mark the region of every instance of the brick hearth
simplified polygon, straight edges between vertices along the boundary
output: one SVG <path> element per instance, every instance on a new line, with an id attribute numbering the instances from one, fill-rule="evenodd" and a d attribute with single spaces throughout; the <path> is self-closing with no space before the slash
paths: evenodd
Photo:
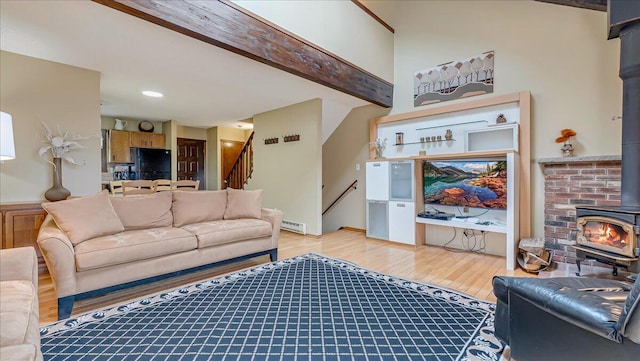
<path id="1" fill-rule="evenodd" d="M 553 260 L 557 262 L 575 263 L 576 253 L 569 245 L 575 244 L 576 234 L 576 205 L 611 206 L 620 206 L 621 166 L 621 156 L 594 156 L 589 157 L 547 158 L 539 159 L 538 163 L 543 167 L 544 181 L 544 234 L 546 248 L 553 251 Z"/>

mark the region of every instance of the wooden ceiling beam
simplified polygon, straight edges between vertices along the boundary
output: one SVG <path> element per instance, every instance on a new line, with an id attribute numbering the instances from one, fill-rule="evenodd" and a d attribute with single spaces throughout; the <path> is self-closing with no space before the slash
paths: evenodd
<path id="1" fill-rule="evenodd" d="M 555 4 L 575 7 L 606 12 L 607 10 L 607 0 L 535 0 L 535 1 Z M 637 1 L 635 0 L 629 0 L 632 1 Z"/>
<path id="2" fill-rule="evenodd" d="M 247 12 L 231 3 L 224 1 L 215 1 L 201 2 L 186 0 L 92 0 L 95 2 L 151 22 L 166 28 L 219 47 L 359 98 L 384 107 L 391 107 L 393 102 L 393 84 L 386 81 L 266 21 Z"/>

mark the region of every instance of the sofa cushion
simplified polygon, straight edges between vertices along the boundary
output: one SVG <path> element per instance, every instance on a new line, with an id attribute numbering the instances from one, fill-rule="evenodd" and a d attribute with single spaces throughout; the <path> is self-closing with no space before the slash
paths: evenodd
<path id="1" fill-rule="evenodd" d="M 227 188 L 227 203 L 224 215 L 224 220 L 229 219 L 252 218 L 260 219 L 261 215 L 262 199 L 262 190 L 240 190 L 229 188 Z"/>
<path id="2" fill-rule="evenodd" d="M 226 191 L 173 191 L 173 204 L 172 208 L 173 216 L 173 223 L 174 227 L 179 227 L 190 224 L 209 221 L 221 220 L 225 212 L 225 208 L 227 203 L 227 195 Z"/>
<path id="3" fill-rule="evenodd" d="M 200 223 L 183 226 L 182 228 L 196 235 L 198 239 L 198 248 L 202 248 L 239 241 L 271 236 L 272 232 L 272 227 L 270 223 L 266 221 L 257 219 L 240 219 L 236 220 L 223 220 Z"/>
<path id="4" fill-rule="evenodd" d="M 110 197 L 110 200 L 116 213 L 123 224 L 125 230 L 131 230 L 161 227 L 170 227 L 173 223 L 173 216 L 171 210 L 173 198 L 171 192 L 157 192 L 157 193 L 146 195 L 138 195 L 123 197 Z"/>
<path id="5" fill-rule="evenodd" d="M 0 347 L 25 344 L 33 344 L 39 346 L 40 335 L 39 334 L 39 328 L 37 292 L 32 282 L 25 280 L 17 280 L 13 281 L 0 281 L 0 294 L 1 298 L 0 307 L 0 328 L 2 331 L 0 334 Z"/>
<path id="6" fill-rule="evenodd" d="M 19 345 L 7 346 L 0 348 L 0 360 L 5 361 L 24 361 L 41 360 L 43 359 L 36 345 L 30 344 L 23 344 Z"/>
<path id="7" fill-rule="evenodd" d="M 163 256 L 191 250 L 197 248 L 197 241 L 193 234 L 181 229 L 169 227 L 127 231 L 112 235 L 99 237 L 85 241 L 75 247 L 76 270 L 81 271 L 110 266 Z"/>
<path id="8" fill-rule="evenodd" d="M 55 202 L 46 202 L 41 205 L 53 218 L 58 227 L 68 236 L 72 244 L 76 245 L 88 239 L 100 236 L 122 232 L 124 227 L 109 200 L 108 192 L 106 190 L 90 196 Z"/>

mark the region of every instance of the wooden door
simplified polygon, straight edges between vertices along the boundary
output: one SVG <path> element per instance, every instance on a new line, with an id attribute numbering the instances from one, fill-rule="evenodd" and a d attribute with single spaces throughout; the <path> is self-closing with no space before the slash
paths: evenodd
<path id="1" fill-rule="evenodd" d="M 222 175 L 221 181 L 222 189 L 225 189 L 227 186 L 225 181 L 232 169 L 232 168 L 241 152 L 244 146 L 244 142 L 240 141 L 230 140 L 221 140 L 221 158 L 222 162 L 221 177 Z"/>
<path id="2" fill-rule="evenodd" d="M 177 143 L 178 152 L 177 157 L 177 180 L 200 180 L 200 188 L 202 189 L 206 188 L 205 167 L 205 151 L 206 141 L 201 140 L 178 138 Z"/>

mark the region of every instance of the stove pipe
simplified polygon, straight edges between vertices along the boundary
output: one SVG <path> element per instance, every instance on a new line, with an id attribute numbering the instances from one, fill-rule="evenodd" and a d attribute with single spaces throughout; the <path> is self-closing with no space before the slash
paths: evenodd
<path id="1" fill-rule="evenodd" d="M 621 46 L 620 69 L 619 75 L 623 82 L 622 138 L 621 208 L 628 210 L 640 210 L 640 2 L 623 0 L 609 0 L 608 5 L 609 29 L 609 39 L 620 36 Z"/>

